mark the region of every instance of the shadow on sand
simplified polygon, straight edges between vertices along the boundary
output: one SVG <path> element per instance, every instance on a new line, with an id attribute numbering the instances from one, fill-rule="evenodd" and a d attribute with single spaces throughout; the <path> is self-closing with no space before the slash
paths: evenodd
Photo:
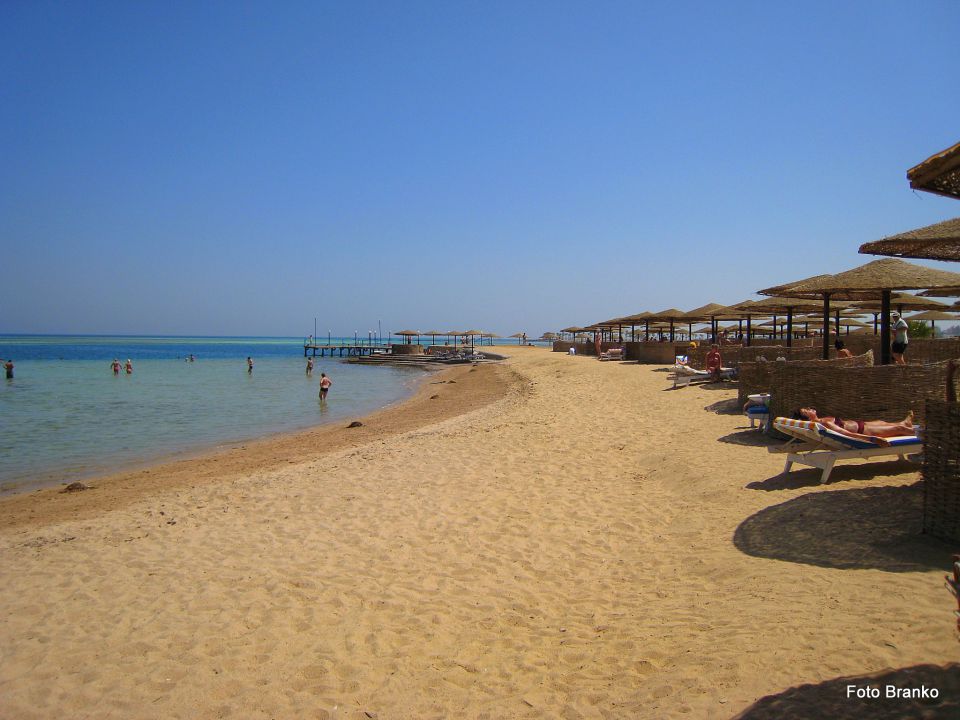
<path id="1" fill-rule="evenodd" d="M 825 487 L 829 487 L 839 482 L 862 480 L 868 480 L 878 477 L 891 476 L 918 470 L 920 466 L 914 462 L 895 460 L 865 463 L 857 465 L 839 465 L 835 466 Z M 755 481 L 747 484 L 746 488 L 755 490 L 772 491 L 813 487 L 821 487 L 820 479 L 823 472 L 817 468 L 798 469 L 802 466 L 794 465 L 789 474 L 781 473 L 761 481 Z M 768 439 L 770 445 L 778 445 L 778 441 Z M 780 456 L 785 460 L 787 455 Z"/>
<path id="2" fill-rule="evenodd" d="M 735 396 L 734 398 L 729 398 L 712 403 L 704 408 L 705 411 L 712 412 L 719 414 L 725 414 L 736 415 L 742 413 L 742 407 Z"/>
<path id="3" fill-rule="evenodd" d="M 819 683 L 797 686 L 778 694 L 763 697 L 733 719 L 735 720 L 806 720 L 813 718 L 830 718 L 834 720 L 859 720 L 863 718 L 874 720 L 900 720 L 904 718 L 914 718 L 928 720 L 946 720 L 960 717 L 960 664 L 920 665 L 868 675 L 836 678 Z M 937 689 L 938 698 L 886 698 L 887 685 L 904 690 Z M 847 697 L 849 684 L 861 688 L 876 688 L 880 694 L 880 698 L 865 698 Z"/>
<path id="4" fill-rule="evenodd" d="M 771 438 L 764 433 L 755 428 L 745 426 L 740 430 L 718 438 L 718 442 L 753 447 L 764 447 L 773 446 L 781 444 L 780 442 Z"/>
<path id="5" fill-rule="evenodd" d="M 909 486 L 878 487 L 811 493 L 762 510 L 743 521 L 734 533 L 734 545 L 747 555 L 838 569 L 877 569 L 890 572 L 917 572 L 950 567 L 950 545 L 921 534 L 923 493 L 919 482 Z"/>

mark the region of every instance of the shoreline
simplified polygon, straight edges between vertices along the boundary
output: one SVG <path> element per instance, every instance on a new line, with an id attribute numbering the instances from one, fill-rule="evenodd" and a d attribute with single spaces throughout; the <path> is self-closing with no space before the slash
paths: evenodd
<path id="1" fill-rule="evenodd" d="M 35 475 L 36 479 L 28 482 L 8 481 L 0 482 L 0 502 L 7 498 L 30 494 L 46 490 L 61 488 L 75 481 L 94 482 L 101 479 L 130 474 L 187 460 L 201 459 L 243 445 L 262 442 L 313 431 L 340 423 L 345 418 L 331 418 L 293 428 L 273 430 L 227 439 L 212 439 L 180 448 L 146 451 L 140 456 L 75 471 L 58 470 L 40 471 Z M 423 374 L 405 385 L 409 387 L 409 391 L 405 396 L 368 411 L 356 419 L 363 420 L 367 416 L 401 404 L 415 397 L 424 383 L 444 369 L 436 367 L 417 367 Z"/>
<path id="2" fill-rule="evenodd" d="M 227 481 L 260 470 L 271 470 L 286 464 L 316 460 L 334 451 L 386 438 L 469 412 L 506 396 L 518 380 L 500 364 L 457 366 L 425 371 L 408 397 L 355 419 L 364 425 L 348 429 L 342 420 L 333 420 L 307 428 L 240 439 L 131 464 L 115 471 L 76 476 L 91 489 L 79 492 L 63 493 L 64 481 L 0 495 L 0 530 L 44 526 L 67 520 L 76 520 L 122 508 L 141 499 L 175 489 Z M 449 387 L 451 380 L 458 385 L 454 392 Z M 475 366 L 477 377 L 468 377 Z"/>
<path id="3" fill-rule="evenodd" d="M 112 480 L 89 492 L 25 499 L 34 516 L 0 533 L 0 642 L 4 649 L 0 680 L 8 715 L 27 718 L 287 717 L 400 720 L 413 717 L 516 718 L 774 717 L 777 710 L 800 702 L 803 717 L 920 715 L 919 707 L 848 698 L 847 684 L 911 686 L 918 677 L 941 693 L 940 717 L 951 717 L 960 696 L 954 617 L 942 581 L 953 547 L 920 534 L 923 494 L 916 465 L 867 459 L 842 463 L 823 486 L 816 468 L 782 474 L 783 462 L 741 415 L 726 414 L 735 388 L 703 385 L 673 391 L 661 368 L 519 349 L 502 365 L 463 366 L 426 384 L 416 399 L 366 417 L 364 427 L 302 434 L 300 443 L 283 439 L 149 473 L 125 496 Z"/>

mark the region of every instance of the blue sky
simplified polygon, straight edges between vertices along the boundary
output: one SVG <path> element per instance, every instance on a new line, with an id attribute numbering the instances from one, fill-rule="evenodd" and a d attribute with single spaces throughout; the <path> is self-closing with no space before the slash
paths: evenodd
<path id="1" fill-rule="evenodd" d="M 531 334 L 647 310 L 739 302 L 763 287 L 826 272 L 840 272 L 875 258 L 856 254 L 860 243 L 960 215 L 958 201 L 909 190 L 905 170 L 959 140 L 960 97 L 947 70 L 960 62 L 960 4 L 951 1 L 807 3 L 731 2 L 350 2 L 46 2 L 6 0 L 0 14 L 0 332 L 299 335 L 319 328 L 345 334 L 376 328 L 470 328 Z"/>

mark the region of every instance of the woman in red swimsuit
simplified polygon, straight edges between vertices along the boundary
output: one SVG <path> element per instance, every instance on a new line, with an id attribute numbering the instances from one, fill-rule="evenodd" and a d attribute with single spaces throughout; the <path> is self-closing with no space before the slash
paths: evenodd
<path id="1" fill-rule="evenodd" d="M 816 409 L 812 408 L 801 408 L 797 414 L 797 419 L 802 419 L 817 422 L 829 429 L 849 437 L 874 442 L 880 445 L 888 444 L 882 439 L 887 437 L 910 436 L 915 434 L 913 423 L 914 415 L 911 410 L 904 419 L 897 423 L 882 421 L 846 420 L 832 416 L 818 416 Z"/>

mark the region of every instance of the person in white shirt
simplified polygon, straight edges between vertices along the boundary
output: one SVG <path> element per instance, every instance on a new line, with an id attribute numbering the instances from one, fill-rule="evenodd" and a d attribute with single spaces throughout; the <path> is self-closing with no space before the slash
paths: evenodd
<path id="1" fill-rule="evenodd" d="M 906 363 L 904 356 L 908 343 L 908 325 L 898 312 L 891 313 L 892 328 L 894 335 L 892 346 L 892 353 L 896 364 L 905 365 Z"/>

